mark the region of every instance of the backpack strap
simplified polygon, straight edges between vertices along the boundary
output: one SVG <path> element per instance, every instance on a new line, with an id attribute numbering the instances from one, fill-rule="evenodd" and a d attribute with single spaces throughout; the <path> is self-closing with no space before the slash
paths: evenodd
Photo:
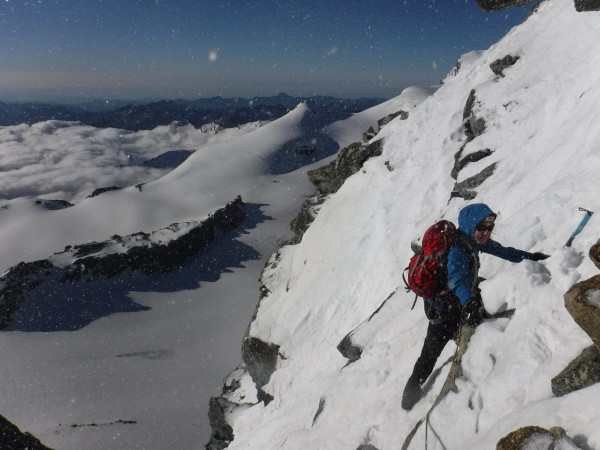
<path id="1" fill-rule="evenodd" d="M 480 262 L 478 252 L 479 251 L 475 249 L 474 244 L 463 231 L 459 229 L 456 236 L 455 240 L 454 245 L 460 247 L 465 250 L 468 256 L 469 262 L 469 278 L 471 282 L 471 288 L 472 292 L 476 292 L 478 288 L 478 273 L 480 266 Z"/>

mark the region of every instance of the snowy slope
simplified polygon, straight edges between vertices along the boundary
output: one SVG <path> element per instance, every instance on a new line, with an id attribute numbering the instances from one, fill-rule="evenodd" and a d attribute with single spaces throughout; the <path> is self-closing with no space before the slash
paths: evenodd
<path id="1" fill-rule="evenodd" d="M 162 127 L 146 132 L 131 133 L 120 130 L 85 127 L 74 123 L 55 122 L 0 128 L 0 160 L 11 177 L 4 185 L 5 190 L 16 186 L 2 203 L 0 213 L 1 271 L 22 262 L 48 258 L 58 267 L 71 263 L 70 253 L 55 255 L 67 246 L 102 241 L 115 234 L 125 236 L 142 231 L 153 233 L 175 222 L 201 220 L 240 194 L 247 203 L 248 217 L 239 230 L 224 234 L 212 246 L 171 273 L 148 276 L 133 274 L 71 284 L 43 283 L 15 313 L 13 325 L 0 332 L 0 345 L 3 357 L 0 413 L 54 449 L 129 449 L 200 448 L 211 436 L 207 415 L 209 397 L 218 395 L 224 374 L 240 362 L 240 344 L 260 296 L 258 277 L 270 255 L 293 235 L 288 226 L 303 200 L 314 191 L 305 172 L 323 164 L 310 155 L 300 155 L 308 165 L 287 173 L 280 173 L 288 151 L 319 134 L 305 117 L 312 113 L 303 103 L 283 118 L 265 125 L 256 124 L 212 134 L 189 127 Z M 173 149 L 194 150 L 193 154 L 175 170 L 154 172 L 117 166 L 133 158 L 137 164 Z M 113 184 L 128 186 L 146 181 L 141 189 L 130 187 L 84 199 L 91 189 Z M 49 210 L 37 199 L 62 198 L 77 204 L 67 209 Z M 372 124 L 367 118 L 352 125 L 365 130 Z M 383 116 L 393 112 L 392 106 L 382 109 Z M 39 324 L 52 331 L 39 331 Z M 104 174 L 94 181 L 93 173 Z M 278 172 L 269 165 L 276 161 Z"/>
<path id="2" fill-rule="evenodd" d="M 576 208 L 599 209 L 597 174 L 600 168 L 600 85 L 600 13 L 577 13 L 569 0 L 543 1 L 538 12 L 485 52 L 468 54 L 456 75 L 448 77 L 440 89 L 411 112 L 409 120 L 392 122 L 381 133 L 386 136 L 382 157 L 372 159 L 324 205 L 300 244 L 282 248 L 262 277 L 270 293 L 261 302 L 256 319 L 252 323 L 248 335 L 280 347 L 276 370 L 263 390 L 274 398 L 270 403 L 249 403 L 226 414 L 235 436 L 229 449 L 353 449 L 368 443 L 381 450 L 401 448 L 407 436 L 432 405 L 446 377 L 455 347 L 449 343 L 439 360 L 436 371 L 426 386 L 427 395 L 409 414 L 400 408 L 401 392 L 420 350 L 428 322 L 418 307 L 411 312 L 412 296 L 397 288 L 411 252 L 409 243 L 440 217 L 456 221 L 459 210 L 469 202 L 449 197 L 455 182 L 450 176 L 456 152 L 466 143 L 463 156 L 485 148 L 494 151 L 490 156 L 466 166 L 459 174 L 459 183 L 496 162 L 496 171 L 479 188 L 475 202 L 486 202 L 499 214 L 494 235 L 503 244 L 553 255 L 542 263 L 528 261 L 515 265 L 483 254 L 481 275 L 488 280 L 481 284 L 486 309 L 517 308 L 514 317 L 482 324 L 477 330 L 463 359 L 464 376 L 457 381 L 459 393 L 450 393 L 430 415 L 428 449 L 491 449 L 508 433 L 524 425 L 561 426 L 585 448 L 600 448 L 600 384 L 557 399 L 551 392 L 550 380 L 592 341 L 571 319 L 563 304 L 563 293 L 574 283 L 598 272 L 585 255 L 598 238 L 600 218 L 594 215 L 571 249 L 562 247 L 583 216 Z M 463 110 L 473 88 L 476 96 L 473 112 L 486 121 L 485 131 L 468 143 L 463 127 Z M 335 349 L 345 335 L 354 329 L 363 348 L 362 358 L 351 364 Z M 252 385 L 242 376 L 239 390 L 224 396 L 233 401 L 257 398 Z M 498 77 L 491 71 L 489 64 L 510 54 L 521 58 Z M 420 428 L 408 448 L 425 448 L 425 426 Z M 370 321 L 365 321 L 394 290 L 395 294 Z"/>

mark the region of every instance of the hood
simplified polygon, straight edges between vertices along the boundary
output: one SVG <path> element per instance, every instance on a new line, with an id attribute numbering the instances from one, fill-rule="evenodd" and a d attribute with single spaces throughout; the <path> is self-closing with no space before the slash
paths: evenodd
<path id="1" fill-rule="evenodd" d="M 465 207 L 460 211 L 458 219 L 459 229 L 465 233 L 469 238 L 473 239 L 476 225 L 485 218 L 490 215 L 497 216 L 486 204 L 480 203 L 472 204 Z"/>

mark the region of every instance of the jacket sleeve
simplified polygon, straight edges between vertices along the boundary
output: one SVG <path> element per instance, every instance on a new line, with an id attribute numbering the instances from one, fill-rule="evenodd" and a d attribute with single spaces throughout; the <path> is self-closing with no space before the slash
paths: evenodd
<path id="1" fill-rule="evenodd" d="M 509 261 L 517 263 L 522 261 L 526 259 L 533 259 L 533 254 L 525 251 L 510 247 L 504 247 L 499 243 L 490 239 L 482 246 L 480 246 L 480 251 L 486 253 L 490 254 Z"/>
<path id="2" fill-rule="evenodd" d="M 469 278 L 469 259 L 466 251 L 462 248 L 457 246 L 451 248 L 448 254 L 448 263 L 447 267 L 448 275 L 448 283 L 451 290 L 458 298 L 461 304 L 464 305 L 473 297 L 472 287 Z"/>

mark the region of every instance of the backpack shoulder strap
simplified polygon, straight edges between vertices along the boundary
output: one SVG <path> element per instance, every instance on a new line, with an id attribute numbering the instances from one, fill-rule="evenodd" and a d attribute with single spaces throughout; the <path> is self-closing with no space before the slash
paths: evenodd
<path id="1" fill-rule="evenodd" d="M 475 291 L 477 287 L 478 283 L 478 271 L 480 266 L 480 262 L 478 252 L 475 248 L 473 242 L 460 230 L 458 230 L 455 238 L 454 245 L 463 249 L 464 249 L 468 256 L 469 262 L 469 274 L 472 285 L 472 290 Z"/>

